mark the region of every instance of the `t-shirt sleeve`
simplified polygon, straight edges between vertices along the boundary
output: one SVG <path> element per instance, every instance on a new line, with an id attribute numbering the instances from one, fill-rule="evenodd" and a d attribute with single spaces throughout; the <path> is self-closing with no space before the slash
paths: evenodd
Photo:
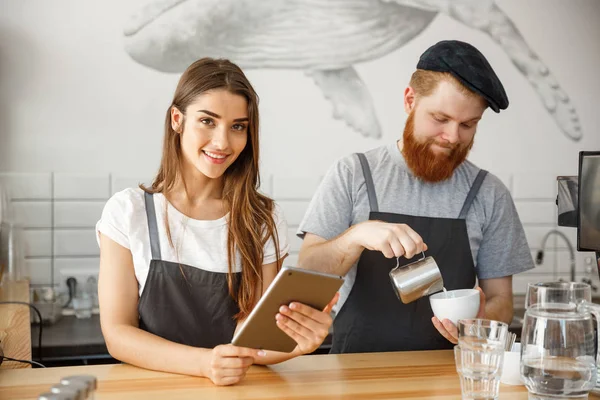
<path id="1" fill-rule="evenodd" d="M 277 258 L 275 246 L 272 236 L 269 238 L 265 244 L 264 251 L 263 264 L 269 264 L 274 262 L 278 259 L 282 259 L 289 252 L 288 227 L 283 211 L 279 205 L 275 203 L 273 214 L 274 221 L 277 229 L 278 242 L 279 246 L 279 255 Z"/>
<path id="2" fill-rule="evenodd" d="M 100 233 L 108 237 L 117 243 L 126 248 L 130 249 L 129 233 L 130 231 L 131 218 L 133 210 L 133 205 L 130 197 L 129 188 L 113 195 L 106 203 L 100 219 L 96 225 L 96 238 L 100 246 Z"/>
<path id="3" fill-rule="evenodd" d="M 327 172 L 312 198 L 312 199 L 298 229 L 297 234 L 300 238 L 304 238 L 306 233 L 312 233 L 325 239 L 329 240 L 339 235 L 351 226 L 353 209 L 352 182 L 353 176 L 351 168 L 342 160 L 338 160 Z"/>
<path id="4" fill-rule="evenodd" d="M 477 257 L 477 274 L 479 279 L 495 278 L 513 275 L 534 268 L 534 264 L 521 222 L 512 198 L 509 193 L 505 191 L 495 202 L 490 221 L 484 228 L 483 237 Z"/>

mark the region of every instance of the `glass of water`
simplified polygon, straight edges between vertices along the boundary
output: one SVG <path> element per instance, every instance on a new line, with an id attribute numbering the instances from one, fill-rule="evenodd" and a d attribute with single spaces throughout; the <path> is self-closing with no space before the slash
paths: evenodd
<path id="1" fill-rule="evenodd" d="M 457 344 L 454 348 L 456 367 L 460 379 L 462 396 L 462 400 L 481 399 L 497 399 L 499 395 L 500 378 L 502 373 L 502 369 L 504 354 L 504 348 L 486 347 L 464 347 Z"/>

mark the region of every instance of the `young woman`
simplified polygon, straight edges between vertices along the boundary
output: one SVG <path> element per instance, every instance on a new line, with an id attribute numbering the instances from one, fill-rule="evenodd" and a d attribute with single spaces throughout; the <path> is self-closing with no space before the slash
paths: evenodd
<path id="1" fill-rule="evenodd" d="M 272 364 L 314 351 L 324 341 L 332 322 L 329 313 L 338 296 L 322 312 L 296 302 L 283 307 L 275 318 L 279 327 L 297 342 L 296 350 L 288 354 L 237 347 L 229 344 L 236 329 L 240 326 L 274 278 L 288 252 L 287 226 L 281 211 L 271 199 L 259 193 L 259 120 L 257 95 L 241 69 L 227 60 L 201 59 L 193 64 L 183 73 L 166 116 L 163 152 L 160 168 L 152 186 L 124 190 L 114 195 L 107 203 L 97 227 L 100 251 L 99 297 L 102 329 L 109 351 L 113 357 L 133 365 L 156 370 L 207 377 L 219 385 L 235 384 L 241 380 L 251 364 Z"/>

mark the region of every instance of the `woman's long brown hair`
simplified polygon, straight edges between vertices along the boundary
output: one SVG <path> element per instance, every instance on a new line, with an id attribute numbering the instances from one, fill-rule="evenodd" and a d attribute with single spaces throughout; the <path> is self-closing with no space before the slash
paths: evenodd
<path id="1" fill-rule="evenodd" d="M 228 283 L 230 295 L 236 300 L 240 310 L 235 317 L 240 320 L 246 317 L 258 300 L 256 289 L 262 282 L 262 269 L 265 245 L 270 237 L 274 240 L 278 271 L 281 265 L 279 257 L 279 245 L 276 225 L 273 217 L 274 201 L 258 192 L 260 182 L 259 169 L 259 123 L 258 96 L 240 68 L 228 60 L 204 58 L 195 62 L 182 74 L 175 92 L 173 100 L 166 113 L 164 129 L 165 131 L 161 164 L 158 172 L 150 188 L 139 186 L 147 192 L 168 194 L 182 175 L 180 169 L 182 157 L 180 134 L 172 129 L 171 120 L 171 108 L 176 107 L 184 116 L 188 106 L 195 101 L 198 96 L 208 91 L 218 89 L 242 96 L 248 101 L 248 138 L 246 146 L 236 160 L 224 173 L 223 199 L 229 208 L 228 235 Z M 236 258 L 236 250 L 241 256 L 241 278 L 238 286 L 235 282 L 233 269 Z M 168 221 L 165 220 L 169 242 L 173 247 Z"/>

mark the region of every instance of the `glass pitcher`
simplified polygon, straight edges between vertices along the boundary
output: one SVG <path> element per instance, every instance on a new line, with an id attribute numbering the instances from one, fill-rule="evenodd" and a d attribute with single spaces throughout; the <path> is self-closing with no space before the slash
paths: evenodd
<path id="1" fill-rule="evenodd" d="M 592 296 L 591 286 L 585 283 L 556 281 L 554 282 L 547 282 L 529 283 L 528 286 L 525 301 L 525 310 L 534 304 L 545 303 L 577 303 L 582 300 L 591 302 Z"/>
<path id="2" fill-rule="evenodd" d="M 598 319 L 600 307 L 587 300 L 587 289 L 579 284 L 575 287 L 559 284 L 554 286 L 545 284 L 544 291 L 537 291 L 537 301 L 529 302 L 524 319 L 521 341 L 521 376 L 530 394 L 530 399 L 567 398 L 587 398 L 589 391 L 595 387 L 597 378 L 597 360 L 593 315 Z"/>

